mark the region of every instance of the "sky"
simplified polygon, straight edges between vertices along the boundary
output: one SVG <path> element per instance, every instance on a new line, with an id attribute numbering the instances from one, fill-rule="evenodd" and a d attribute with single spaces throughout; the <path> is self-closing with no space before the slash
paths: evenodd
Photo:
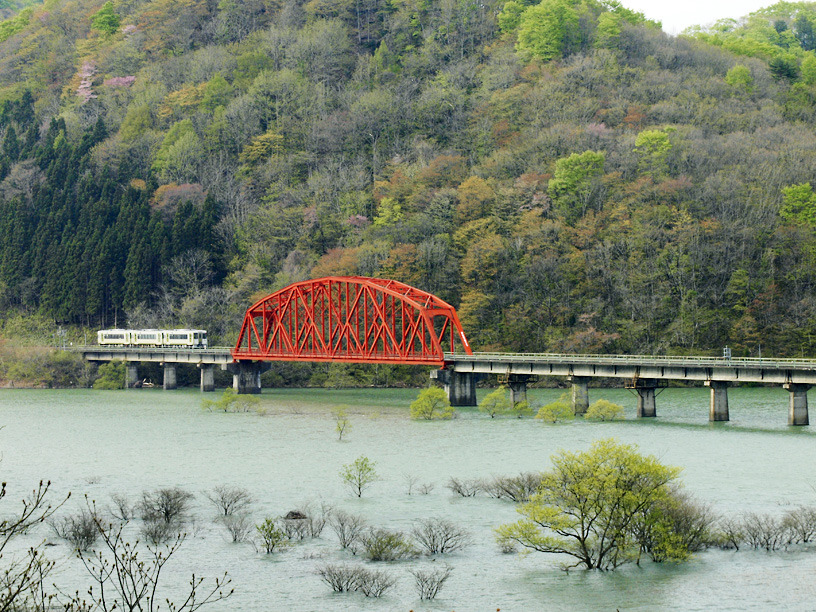
<path id="1" fill-rule="evenodd" d="M 627 8 L 641 12 L 650 19 L 662 22 L 664 31 L 669 34 L 675 35 L 691 25 L 707 25 L 726 17 L 738 18 L 761 8 L 776 4 L 778 0 L 625 0 L 621 0 L 621 4 Z"/>

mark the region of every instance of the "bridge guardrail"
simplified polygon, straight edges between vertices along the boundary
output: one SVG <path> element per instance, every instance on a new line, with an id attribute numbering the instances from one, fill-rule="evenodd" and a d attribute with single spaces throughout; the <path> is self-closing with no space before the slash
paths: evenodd
<path id="1" fill-rule="evenodd" d="M 722 367 L 780 369 L 803 369 L 816 370 L 816 359 L 789 358 L 741 357 L 732 358 L 701 356 L 631 355 L 576 354 L 556 353 L 509 353 L 475 352 L 471 355 L 464 353 L 446 353 L 444 357 L 445 361 L 495 361 L 514 362 L 547 361 L 563 363 L 649 365 L 684 367 Z M 183 347 L 134 347 L 85 345 L 68 347 L 65 349 L 77 352 L 102 350 L 114 353 L 155 353 L 161 351 L 181 351 L 204 355 L 223 355 L 232 353 L 233 346 L 211 347 L 204 349 L 194 349 Z"/>
<path id="2" fill-rule="evenodd" d="M 145 353 L 161 351 L 187 351 L 198 354 L 218 354 L 231 353 L 234 347 L 229 346 L 219 347 L 209 347 L 205 349 L 185 347 L 184 346 L 174 347 L 133 347 L 119 346 L 97 345 L 81 345 L 77 346 L 66 347 L 66 350 L 77 352 L 88 351 L 101 351 L 137 353 L 141 352 Z"/>
<path id="3" fill-rule="evenodd" d="M 510 362 L 543 361 L 581 363 L 668 365 L 683 367 L 734 367 L 743 368 L 760 366 L 764 368 L 801 368 L 816 369 L 816 359 L 788 358 L 742 357 L 731 358 L 699 356 L 629 355 L 574 354 L 552 353 L 506 353 L 474 352 L 472 356 L 464 353 L 445 353 L 445 361 L 506 361 Z"/>

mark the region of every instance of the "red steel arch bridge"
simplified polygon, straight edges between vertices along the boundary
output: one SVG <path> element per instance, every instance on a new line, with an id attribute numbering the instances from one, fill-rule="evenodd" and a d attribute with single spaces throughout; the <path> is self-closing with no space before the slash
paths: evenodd
<path id="1" fill-rule="evenodd" d="M 293 284 L 260 300 L 247 310 L 233 353 L 234 360 L 271 360 L 328 361 L 425 365 L 444 365 L 446 353 L 456 353 L 458 347 L 468 355 L 472 352 L 455 310 L 451 305 L 429 293 L 397 281 L 362 277 L 327 277 Z"/>

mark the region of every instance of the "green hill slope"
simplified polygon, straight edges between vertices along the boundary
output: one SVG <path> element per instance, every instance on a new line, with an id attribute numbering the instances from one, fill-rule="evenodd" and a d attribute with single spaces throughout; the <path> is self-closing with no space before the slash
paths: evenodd
<path id="1" fill-rule="evenodd" d="M 760 42 L 783 50 L 749 54 L 714 31 L 674 39 L 616 2 L 553 0 L 541 2 L 382 0 L 242 1 L 166 0 L 113 2 L 52 0 L 0 26 L 0 163 L 0 309 L 40 313 L 68 323 L 202 326 L 229 343 L 250 300 L 294 281 L 333 273 L 392 277 L 436 293 L 455 304 L 476 348 L 532 351 L 701 352 L 729 344 L 738 353 L 813 354 L 816 337 L 816 198 L 810 184 L 816 174 L 816 64 L 806 31 L 816 15 L 816 3 L 782 3 L 751 19 L 753 29 L 763 22 L 780 36 Z"/>

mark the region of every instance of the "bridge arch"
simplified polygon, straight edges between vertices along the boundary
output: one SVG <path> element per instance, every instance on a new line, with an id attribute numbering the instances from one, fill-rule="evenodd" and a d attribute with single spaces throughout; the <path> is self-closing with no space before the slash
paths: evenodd
<path id="1" fill-rule="evenodd" d="M 349 277 L 328 277 L 295 283 L 260 300 L 247 310 L 236 345 L 231 354 L 236 361 L 247 360 L 273 361 L 278 360 L 444 365 L 444 352 L 472 352 L 454 308 L 436 296 L 405 284 L 391 280 L 353 276 Z"/>

